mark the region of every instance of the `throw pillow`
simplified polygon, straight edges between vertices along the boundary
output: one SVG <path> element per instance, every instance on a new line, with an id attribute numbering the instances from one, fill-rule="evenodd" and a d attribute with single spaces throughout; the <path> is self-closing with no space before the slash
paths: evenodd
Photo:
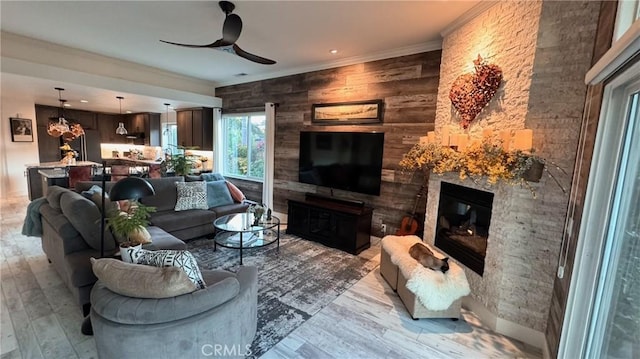
<path id="1" fill-rule="evenodd" d="M 178 267 L 182 269 L 193 283 L 200 289 L 205 289 L 205 283 L 195 258 L 189 251 L 183 250 L 165 250 L 151 251 L 142 249 L 133 255 L 137 258 L 133 258 L 137 263 L 159 267 Z"/>
<path id="2" fill-rule="evenodd" d="M 99 210 L 102 211 L 102 187 L 94 185 L 88 190 L 80 192 L 84 197 L 94 202 Z M 118 202 L 111 202 L 107 193 L 105 193 L 105 213 L 109 213 L 113 210 L 118 208 Z"/>
<path id="3" fill-rule="evenodd" d="M 205 182 L 176 182 L 177 194 L 177 201 L 174 210 L 179 211 L 193 209 L 208 209 L 207 202 L 207 190 Z"/>
<path id="4" fill-rule="evenodd" d="M 184 271 L 176 267 L 157 267 L 128 263 L 110 258 L 106 258 L 100 259 L 90 258 L 92 265 L 93 272 L 100 281 L 110 290 L 120 295 L 138 298 L 153 298 L 157 299 L 173 297 L 193 292 L 197 289 L 193 282 L 188 278 Z"/>
<path id="5" fill-rule="evenodd" d="M 211 181 L 224 180 L 225 178 L 220 173 L 214 172 L 216 173 L 203 173 L 200 175 L 203 181 Z"/>
<path id="6" fill-rule="evenodd" d="M 233 204 L 234 202 L 229 190 L 226 184 L 226 180 L 219 180 L 217 181 L 210 181 L 206 182 L 207 194 L 207 204 L 208 208 L 218 207 L 219 206 Z"/>
<path id="7" fill-rule="evenodd" d="M 226 184 L 230 193 L 232 198 L 237 202 L 240 203 L 246 199 L 246 197 L 241 190 L 232 183 L 226 180 Z"/>

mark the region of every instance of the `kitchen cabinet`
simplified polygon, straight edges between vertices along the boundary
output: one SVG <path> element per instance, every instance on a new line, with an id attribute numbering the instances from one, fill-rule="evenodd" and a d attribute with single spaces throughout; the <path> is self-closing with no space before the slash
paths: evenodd
<path id="1" fill-rule="evenodd" d="M 97 123 L 100 135 L 100 143 L 126 143 L 126 140 L 124 136 L 118 135 L 115 132 L 119 122 L 123 122 L 122 115 L 106 114 L 99 113 L 97 116 Z"/>
<path id="2" fill-rule="evenodd" d="M 178 145 L 186 147 L 196 147 L 200 150 L 213 150 L 213 108 L 208 108 L 204 107 L 200 108 L 183 109 L 177 110 L 177 129 Z"/>
<path id="3" fill-rule="evenodd" d="M 157 146 L 161 145 L 160 113 L 142 113 L 122 115 L 114 114 L 106 114 L 98 113 L 97 115 L 100 134 L 100 142 L 105 143 L 120 143 L 142 145 Z M 117 127 L 120 122 L 123 122 L 128 134 L 126 135 L 119 135 L 115 133 Z"/>
<path id="4" fill-rule="evenodd" d="M 160 113 L 138 113 L 125 116 L 125 126 L 128 132 L 127 138 L 133 140 L 133 144 L 142 145 L 157 146 L 161 146 Z"/>

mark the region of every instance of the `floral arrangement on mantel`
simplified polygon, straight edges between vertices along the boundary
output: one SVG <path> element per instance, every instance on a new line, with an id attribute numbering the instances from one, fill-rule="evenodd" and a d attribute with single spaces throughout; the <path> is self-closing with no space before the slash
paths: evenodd
<path id="1" fill-rule="evenodd" d="M 475 141 L 461 151 L 433 142 L 416 144 L 405 154 L 399 164 L 402 169 L 408 171 L 424 170 L 439 174 L 447 172 L 457 172 L 461 181 L 470 178 L 477 184 L 484 176 L 488 184 L 494 184 L 500 181 L 510 184 L 520 184 L 528 188 L 535 199 L 536 193 L 527 181 L 537 182 L 541 179 L 543 168 L 547 173 L 566 194 L 566 190 L 561 184 L 548 170 L 545 166 L 546 161 L 530 152 L 519 150 L 505 150 L 500 139 L 495 141 L 489 138 L 483 138 L 482 141 Z M 561 168 L 556 166 L 558 170 L 564 172 Z"/>

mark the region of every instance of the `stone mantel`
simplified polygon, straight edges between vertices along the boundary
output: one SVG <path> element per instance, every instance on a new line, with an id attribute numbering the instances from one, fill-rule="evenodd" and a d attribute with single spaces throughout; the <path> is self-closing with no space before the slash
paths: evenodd
<path id="1" fill-rule="evenodd" d="M 471 296 L 496 317 L 531 328 L 535 328 L 546 322 L 546 313 L 521 313 L 522 303 L 533 303 L 549 300 L 552 288 L 539 279 L 553 277 L 555 265 L 549 261 L 557 251 L 556 243 L 539 240 L 539 231 L 545 231 L 544 224 L 535 223 L 535 216 L 530 215 L 540 206 L 544 206 L 544 200 L 534 199 L 530 190 L 524 187 L 502 183 L 490 185 L 483 181 L 476 183 L 470 179 L 460 180 L 457 173 L 447 173 L 442 175 L 432 174 L 429 179 L 424 239 L 427 243 L 434 244 L 436 231 L 440 188 L 442 181 L 493 193 L 494 197 L 485 263 L 484 276 L 479 275 L 462 264 L 471 287 Z M 541 185 L 532 182 L 533 189 Z"/>

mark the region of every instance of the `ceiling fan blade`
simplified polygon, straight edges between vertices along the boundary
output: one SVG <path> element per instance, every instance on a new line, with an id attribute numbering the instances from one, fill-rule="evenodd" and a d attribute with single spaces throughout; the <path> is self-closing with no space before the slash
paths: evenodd
<path id="1" fill-rule="evenodd" d="M 173 45 L 192 48 L 211 48 L 221 46 L 222 39 L 220 39 L 213 43 L 204 45 L 185 44 L 179 43 L 171 42 L 163 40 L 158 40 L 161 42 Z"/>
<path id="2" fill-rule="evenodd" d="M 234 44 L 233 45 L 233 49 L 235 53 L 239 56 L 254 62 L 267 65 L 271 65 L 276 63 L 275 61 L 252 54 L 245 51 L 241 49 L 238 45 Z"/>
<path id="3" fill-rule="evenodd" d="M 243 26 L 241 18 L 235 14 L 230 14 L 226 16 L 223 26 L 223 36 L 221 40 L 225 45 L 229 45 L 235 43 L 239 37 Z"/>

